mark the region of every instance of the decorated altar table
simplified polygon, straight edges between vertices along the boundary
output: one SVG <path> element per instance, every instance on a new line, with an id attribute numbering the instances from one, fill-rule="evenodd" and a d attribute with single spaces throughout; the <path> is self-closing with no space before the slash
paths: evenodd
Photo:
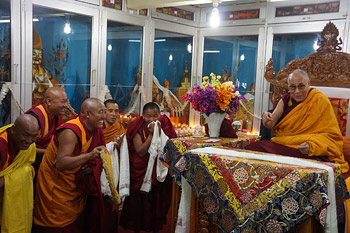
<path id="1" fill-rule="evenodd" d="M 344 217 L 343 199 L 349 197 L 341 172 L 340 166 L 332 163 L 321 163 L 308 160 L 295 159 L 289 157 L 247 152 L 230 148 L 203 148 L 187 151 L 182 140 L 173 140 L 168 143 L 165 149 L 166 161 L 170 162 L 170 171 L 179 182 L 181 176 L 188 183 L 196 198 L 203 207 L 212 223 L 214 223 L 220 232 L 286 232 L 313 215 L 321 224 L 326 225 L 326 232 L 337 232 L 336 226 L 337 218 Z M 200 143 L 194 147 L 201 147 Z M 271 162 L 269 156 L 274 157 Z"/>

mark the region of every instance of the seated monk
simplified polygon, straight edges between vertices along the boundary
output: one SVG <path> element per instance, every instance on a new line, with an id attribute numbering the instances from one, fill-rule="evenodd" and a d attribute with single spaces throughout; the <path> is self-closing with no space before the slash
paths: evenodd
<path id="1" fill-rule="evenodd" d="M 159 107 L 156 103 L 151 102 L 146 104 L 143 108 L 142 116 L 135 119 L 128 127 L 126 134 L 128 144 L 130 163 L 130 196 L 126 197 L 120 219 L 120 225 L 125 229 L 132 230 L 136 232 L 141 231 L 145 231 L 158 232 L 166 222 L 166 217 L 171 203 L 172 195 L 172 184 L 170 174 L 165 175 L 163 182 L 159 182 L 156 162 L 147 169 L 151 158 L 149 149 L 153 146 L 151 141 L 155 137 L 165 135 L 170 138 L 177 137 L 176 133 L 170 120 L 166 115 L 161 115 Z M 152 175 L 146 177 L 146 173 Z M 154 131 L 158 128 L 159 132 Z"/>
<path id="2" fill-rule="evenodd" d="M 52 232 L 75 232 L 101 232 L 103 214 L 99 208 L 99 212 L 93 211 L 92 207 L 91 196 L 97 197 L 100 201 L 97 205 L 103 208 L 103 204 L 102 195 L 100 187 L 100 175 L 102 171 L 101 161 L 99 157 L 102 150 L 106 151 L 102 129 L 105 116 L 105 107 L 102 101 L 94 98 L 88 98 L 82 103 L 79 116 L 65 123 L 58 127 L 44 155 L 39 169 L 36 190 L 34 214 L 35 232 L 43 232 L 47 233 Z M 93 215 L 94 221 L 90 220 Z"/>
<path id="3" fill-rule="evenodd" d="M 252 143 L 244 148 L 248 150 L 258 151 L 304 158 L 314 159 L 324 161 L 332 161 L 341 165 L 343 174 L 349 171 L 349 164 L 344 160 L 343 149 L 343 140 L 334 111 L 328 98 L 322 93 L 317 90 L 310 87 L 310 83 L 308 75 L 304 70 L 297 69 L 288 76 L 288 83 L 289 93 L 283 95 L 281 99 L 272 113 L 266 111 L 263 115 L 263 125 L 269 129 L 274 128 L 276 135 L 269 141 L 263 141 Z"/>
<path id="4" fill-rule="evenodd" d="M 33 187 L 34 171 L 31 165 L 35 160 L 36 153 L 35 140 L 39 130 L 39 126 L 36 118 L 29 114 L 25 114 L 18 117 L 14 123 L 0 128 L 0 175 L 1 201 L 0 215 L 2 216 L 1 221 L 1 232 L 31 232 L 32 224 L 33 194 Z"/>
<path id="5" fill-rule="evenodd" d="M 112 141 L 116 141 L 119 136 L 125 133 L 125 129 L 124 128 L 120 122 L 119 107 L 115 100 L 111 99 L 104 101 L 104 104 L 106 108 L 106 117 L 104 121 L 104 126 L 103 131 L 105 139 L 106 144 L 107 144 Z"/>

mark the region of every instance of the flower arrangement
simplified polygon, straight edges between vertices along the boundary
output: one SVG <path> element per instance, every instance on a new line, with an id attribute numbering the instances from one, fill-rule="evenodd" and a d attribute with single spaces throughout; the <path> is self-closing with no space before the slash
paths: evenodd
<path id="1" fill-rule="evenodd" d="M 240 100 L 245 100 L 244 96 L 240 95 L 239 91 L 235 88 L 239 87 L 234 85 L 231 81 L 222 83 L 220 82 L 221 76 L 216 76 L 212 73 L 210 73 L 211 79 L 207 76 L 203 77 L 203 81 L 201 85 L 197 85 L 192 88 L 192 92 L 186 94 L 182 99 L 190 102 L 195 110 L 202 112 L 208 116 L 212 113 L 226 113 L 230 114 L 235 113 L 238 109 Z"/>

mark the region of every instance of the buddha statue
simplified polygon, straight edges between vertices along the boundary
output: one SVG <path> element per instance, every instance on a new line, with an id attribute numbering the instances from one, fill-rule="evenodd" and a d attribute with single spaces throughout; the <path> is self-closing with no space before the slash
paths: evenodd
<path id="1" fill-rule="evenodd" d="M 33 82 L 34 86 L 33 91 L 33 95 L 32 104 L 35 105 L 39 103 L 43 100 L 45 91 L 50 87 L 59 83 L 57 81 L 56 79 L 52 73 L 47 69 L 46 68 L 43 61 L 44 61 L 43 56 L 43 49 L 42 45 L 41 38 L 35 26 L 33 26 L 33 65 L 32 69 L 33 77 Z"/>

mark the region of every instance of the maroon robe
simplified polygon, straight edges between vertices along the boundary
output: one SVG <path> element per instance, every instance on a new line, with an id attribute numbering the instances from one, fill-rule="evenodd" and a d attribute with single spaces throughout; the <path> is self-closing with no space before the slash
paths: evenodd
<path id="1" fill-rule="evenodd" d="M 146 124 L 142 117 L 137 117 L 128 127 L 126 134 L 128 142 L 130 162 L 130 196 L 126 197 L 120 219 L 120 224 L 124 229 L 128 229 L 136 231 L 160 231 L 166 222 L 166 215 L 170 207 L 172 195 L 172 185 L 171 178 L 168 174 L 164 182 L 158 182 L 156 178 L 156 166 L 153 167 L 152 178 L 152 186 L 151 191 L 147 193 L 140 191 L 147 168 L 149 157 L 149 152 L 143 157 L 141 157 L 137 154 L 133 144 L 133 138 L 138 133 L 141 137 L 142 141 L 144 142 L 149 134 Z M 167 116 L 161 115 L 160 119 L 161 127 L 166 135 L 170 138 L 174 138 L 177 137 L 176 133 L 170 120 Z"/>
<path id="2" fill-rule="evenodd" d="M 36 144 L 37 148 L 43 149 L 47 149 L 46 148 L 50 142 L 53 135 L 57 127 L 61 125 L 62 123 L 62 117 L 63 116 L 59 115 L 52 117 L 50 115 L 46 109 L 43 103 L 40 104 L 35 106 L 30 109 L 26 112 L 26 114 L 30 114 L 36 117 L 38 121 L 40 128 L 40 132 L 36 140 Z M 48 121 L 48 133 L 44 136 L 46 121 Z M 42 111 L 39 107 L 40 105 L 44 108 L 45 112 Z M 44 116 L 46 115 L 47 117 Z"/>
<path id="3" fill-rule="evenodd" d="M 0 171 L 4 170 L 4 169 L 12 163 L 17 153 L 15 150 L 15 148 L 10 136 L 10 130 L 13 126 L 9 128 L 8 128 L 3 132 L 0 135 L 7 134 L 7 143 L 6 140 L 4 138 L 0 136 Z"/>

